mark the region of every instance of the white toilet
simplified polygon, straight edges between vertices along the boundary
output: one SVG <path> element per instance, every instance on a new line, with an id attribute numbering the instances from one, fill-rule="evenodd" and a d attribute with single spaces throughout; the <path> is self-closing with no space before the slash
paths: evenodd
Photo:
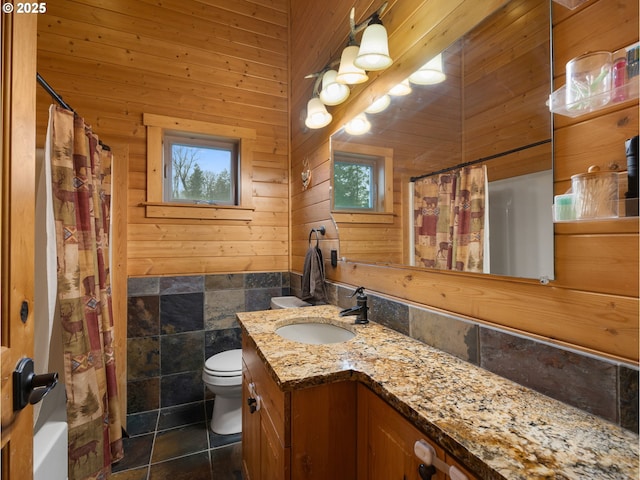
<path id="1" fill-rule="evenodd" d="M 242 407 L 242 349 L 234 349 L 219 353 L 210 357 L 206 360 L 202 375 L 203 381 L 208 389 L 215 394 L 214 407 L 210 427 L 214 433 L 225 435 L 239 433 L 242 429 L 241 411 Z"/>
<path id="2" fill-rule="evenodd" d="M 311 304 L 300 299 L 294 296 L 282 296 L 280 297 L 272 297 L 270 303 L 271 309 L 297 308 L 311 306 Z"/>

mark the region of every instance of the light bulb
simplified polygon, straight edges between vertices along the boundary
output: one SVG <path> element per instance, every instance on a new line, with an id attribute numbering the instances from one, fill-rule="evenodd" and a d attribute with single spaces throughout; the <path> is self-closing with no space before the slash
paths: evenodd
<path id="1" fill-rule="evenodd" d="M 367 81 L 368 77 L 365 71 L 355 66 L 353 62 L 358 54 L 359 48 L 357 45 L 350 45 L 344 49 L 341 56 L 341 60 L 336 80 L 339 83 L 349 85 L 363 83 Z"/>
<path id="2" fill-rule="evenodd" d="M 329 70 L 324 73 L 322 80 L 322 89 L 320 93 L 320 99 L 325 105 L 329 105 L 331 106 L 340 104 L 348 98 L 350 91 L 349 86 L 336 82 L 337 72 L 334 70 Z"/>
<path id="3" fill-rule="evenodd" d="M 412 90 L 408 80 L 407 78 L 400 83 L 390 89 L 388 93 L 393 96 L 404 96 L 409 94 Z"/>
<path id="4" fill-rule="evenodd" d="M 311 129 L 317 129 L 322 128 L 330 123 L 332 119 L 332 115 L 327 111 L 325 106 L 317 96 L 308 101 L 307 110 L 307 116 L 305 122 L 306 126 Z"/>
<path id="5" fill-rule="evenodd" d="M 374 101 L 370 106 L 365 109 L 365 112 L 368 113 L 373 114 L 381 112 L 386 109 L 389 105 L 391 100 L 390 96 L 386 94 Z"/>
<path id="6" fill-rule="evenodd" d="M 372 126 L 364 113 L 360 113 L 345 125 L 345 131 L 352 135 L 361 135 L 368 132 Z"/>
<path id="7" fill-rule="evenodd" d="M 390 66 L 394 62 L 389 55 L 388 47 L 387 32 L 384 26 L 380 24 L 371 24 L 365 30 L 363 34 L 361 43 L 358 54 L 354 61 L 354 65 L 362 69 L 371 71 L 382 70 Z"/>
<path id="8" fill-rule="evenodd" d="M 438 55 L 425 64 L 418 70 L 409 76 L 410 82 L 419 85 L 430 85 L 443 82 L 446 78 L 446 76 L 443 72 L 443 67 L 442 54 L 438 54 Z"/>

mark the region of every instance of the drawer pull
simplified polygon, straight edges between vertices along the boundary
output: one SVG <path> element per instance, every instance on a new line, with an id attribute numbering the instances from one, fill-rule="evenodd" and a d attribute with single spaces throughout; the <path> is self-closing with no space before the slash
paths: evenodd
<path id="1" fill-rule="evenodd" d="M 255 383 L 248 383 L 249 396 L 247 402 L 251 414 L 252 414 L 260 410 L 261 406 L 261 401 L 260 396 L 256 394 L 255 387 Z"/>

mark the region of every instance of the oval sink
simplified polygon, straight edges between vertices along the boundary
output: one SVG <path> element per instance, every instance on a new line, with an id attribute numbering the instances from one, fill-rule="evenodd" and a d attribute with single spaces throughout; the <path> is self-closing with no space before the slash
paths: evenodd
<path id="1" fill-rule="evenodd" d="M 306 321 L 299 323 L 295 323 L 276 328 L 275 333 L 285 339 L 307 344 L 323 344 L 340 343 L 348 340 L 354 337 L 355 333 L 341 327 L 331 324 L 312 321 Z"/>

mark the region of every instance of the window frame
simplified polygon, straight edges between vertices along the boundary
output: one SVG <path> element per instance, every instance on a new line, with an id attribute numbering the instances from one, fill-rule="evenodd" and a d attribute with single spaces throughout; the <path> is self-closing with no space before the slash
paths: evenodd
<path id="1" fill-rule="evenodd" d="M 331 214 L 336 222 L 355 223 L 394 223 L 393 202 L 393 149 L 349 142 L 342 142 L 331 140 Z M 351 208 L 335 208 L 335 199 L 334 167 L 336 154 L 342 154 L 356 156 L 375 157 L 379 159 L 377 163 L 377 206 L 373 209 Z"/>
<path id="2" fill-rule="evenodd" d="M 144 113 L 143 122 L 147 131 L 147 201 L 142 204 L 145 208 L 147 218 L 184 218 L 226 220 L 240 220 L 249 221 L 253 219 L 252 182 L 253 158 L 253 150 L 257 132 L 253 129 Z M 163 138 L 166 133 L 175 133 L 176 131 L 184 135 L 204 135 L 238 142 L 238 188 L 236 205 L 221 204 L 215 205 L 164 201 L 164 187 Z"/>
<path id="3" fill-rule="evenodd" d="M 196 135 L 184 132 L 166 130 L 163 135 L 163 201 L 170 203 L 194 203 L 219 206 L 233 206 L 238 205 L 239 197 L 238 193 L 240 181 L 239 172 L 240 161 L 238 141 L 232 139 L 200 135 Z M 230 164 L 231 192 L 229 201 L 208 202 L 204 199 L 200 201 L 191 199 L 169 198 L 173 191 L 173 161 L 168 162 L 167 159 L 173 160 L 172 148 L 176 143 L 187 147 L 206 148 L 214 150 L 230 152 L 231 159 Z"/>
<path id="4" fill-rule="evenodd" d="M 376 212 L 381 211 L 381 201 L 379 193 L 380 189 L 380 181 L 384 179 L 384 173 L 380 165 L 384 158 L 379 156 L 358 154 L 350 152 L 339 151 L 335 153 L 333 158 L 334 180 L 334 211 L 341 211 Z M 365 207 L 351 206 L 341 206 L 337 204 L 335 196 L 337 192 L 335 181 L 335 172 L 337 164 L 352 165 L 359 165 L 369 167 L 371 173 L 369 185 L 369 206 Z"/>

